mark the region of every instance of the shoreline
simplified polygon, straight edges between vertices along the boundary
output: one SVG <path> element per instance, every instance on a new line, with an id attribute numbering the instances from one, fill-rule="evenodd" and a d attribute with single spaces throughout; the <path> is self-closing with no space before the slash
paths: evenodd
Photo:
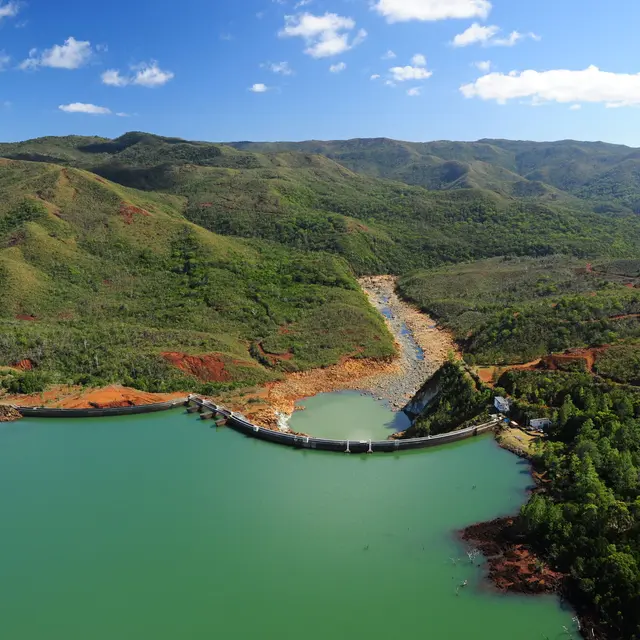
<path id="1" fill-rule="evenodd" d="M 26 395 L 9 395 L 0 397 L 0 407 L 7 407 L 12 404 L 27 407 L 43 407 L 55 409 L 104 409 L 126 407 L 141 406 L 165 402 L 186 397 L 188 392 L 160 393 L 153 393 L 140 391 L 135 389 L 116 384 L 98 388 L 55 387 L 44 392 Z"/>
<path id="2" fill-rule="evenodd" d="M 528 541 L 519 513 L 511 516 L 505 516 L 484 522 L 478 522 L 458 530 L 455 535 L 466 545 L 481 552 L 488 566 L 484 580 L 499 592 L 529 596 L 542 595 L 556 595 L 574 611 L 579 622 L 579 633 L 587 640 L 615 640 L 598 625 L 596 613 L 586 607 L 571 584 L 570 575 L 551 569 Z M 531 442 L 528 446 L 514 445 L 497 432 L 495 437 L 497 445 L 526 461 L 530 467 L 531 476 L 536 486 L 528 491 L 529 496 L 534 493 L 544 491 L 544 476 L 536 471 L 532 463 Z"/>
<path id="3" fill-rule="evenodd" d="M 369 359 L 347 356 L 336 364 L 306 371 L 287 374 L 283 380 L 269 383 L 261 387 L 220 393 L 216 398 L 230 408 L 243 414 L 261 427 L 279 431 L 289 415 L 301 408 L 296 406 L 299 401 L 323 393 L 354 391 L 383 402 L 393 411 L 401 411 L 425 382 L 446 360 L 455 347 L 452 337 L 419 309 L 400 299 L 395 291 L 396 277 L 386 275 L 359 278 L 359 283 L 370 302 L 382 315 L 396 342 L 397 356 L 387 359 Z M 148 393 L 116 385 L 95 389 L 59 385 L 43 392 L 24 396 L 0 396 L 0 403 L 73 409 L 88 408 L 108 408 L 158 403 L 185 396 L 186 392 L 163 394 Z M 420 358 L 418 348 L 425 357 Z"/>

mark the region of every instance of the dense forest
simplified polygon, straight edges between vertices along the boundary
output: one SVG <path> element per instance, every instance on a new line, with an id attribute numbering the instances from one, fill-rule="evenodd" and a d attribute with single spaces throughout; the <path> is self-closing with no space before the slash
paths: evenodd
<path id="1" fill-rule="evenodd" d="M 521 417 L 550 413 L 554 421 L 546 442 L 536 456 L 535 463 L 545 472 L 542 492 L 534 495 L 522 511 L 532 542 L 547 559 L 570 576 L 571 585 L 581 601 L 595 608 L 610 637 L 631 640 L 640 635 L 640 389 L 597 381 L 586 373 L 510 371 L 499 382 L 517 401 L 515 412 Z"/>
<path id="2" fill-rule="evenodd" d="M 488 418 L 493 395 L 490 389 L 478 384 L 462 364 L 450 360 L 443 365 L 418 393 L 418 396 L 426 392 L 433 398 L 416 417 L 410 430 L 407 435 L 413 437 L 421 437 L 449 432 L 466 427 L 468 422 L 478 424 L 483 417 Z"/>

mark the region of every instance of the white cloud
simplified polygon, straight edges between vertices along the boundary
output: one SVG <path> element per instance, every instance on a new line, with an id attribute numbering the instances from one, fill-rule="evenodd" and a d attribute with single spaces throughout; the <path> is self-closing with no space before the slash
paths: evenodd
<path id="1" fill-rule="evenodd" d="M 486 43 L 500 31 L 500 28 L 496 26 L 483 26 L 477 23 L 474 23 L 462 33 L 455 36 L 452 42 L 453 45 L 457 47 L 463 47 L 478 43 Z"/>
<path id="2" fill-rule="evenodd" d="M 305 53 L 315 58 L 331 57 L 345 52 L 361 43 L 368 34 L 364 29 L 360 29 L 350 42 L 351 31 L 355 28 L 355 21 L 351 18 L 340 16 L 334 13 L 326 13 L 320 17 L 309 13 L 285 16 L 285 27 L 278 33 L 282 37 L 302 37 L 307 45 Z"/>
<path id="3" fill-rule="evenodd" d="M 402 67 L 394 67 L 390 69 L 390 74 L 391 72 L 394 81 L 401 82 L 412 80 L 421 80 L 430 78 L 432 76 L 432 72 L 423 67 L 407 66 Z"/>
<path id="4" fill-rule="evenodd" d="M 0 71 L 4 71 L 10 63 L 11 61 L 11 56 L 9 56 L 4 50 L 0 51 Z"/>
<path id="5" fill-rule="evenodd" d="M 578 110 L 582 109 L 582 105 L 580 104 L 573 104 L 572 106 L 571 104 L 570 110 Z"/>
<path id="6" fill-rule="evenodd" d="M 340 62 L 338 63 L 330 66 L 329 69 L 331 73 L 339 73 L 345 70 L 347 66 L 345 62 Z"/>
<path id="7" fill-rule="evenodd" d="M 249 89 L 249 91 L 256 93 L 263 93 L 267 91 L 268 91 L 268 87 L 265 84 L 261 83 L 254 83 Z"/>
<path id="8" fill-rule="evenodd" d="M 288 62 L 282 61 L 283 62 L 272 63 L 270 62 L 262 64 L 260 66 L 273 72 L 274 73 L 283 75 L 287 76 L 289 75 L 293 75 L 294 72 L 291 68 Z"/>
<path id="9" fill-rule="evenodd" d="M 493 25 L 484 26 L 477 23 L 474 23 L 462 33 L 455 36 L 452 42 L 453 46 L 458 47 L 464 47 L 476 44 L 480 44 L 484 46 L 513 46 L 523 39 L 528 38 L 538 41 L 542 38 L 534 33 L 524 34 L 515 30 L 510 33 L 507 37 L 499 38 L 495 36 L 501 31 L 500 27 Z"/>
<path id="10" fill-rule="evenodd" d="M 374 74 L 370 76 L 370 80 L 376 80 L 380 78 L 381 77 L 380 74 Z"/>
<path id="11" fill-rule="evenodd" d="M 539 36 L 533 33 L 524 34 L 515 30 L 514 29 L 507 37 L 503 38 L 497 38 L 493 40 L 488 43 L 492 46 L 514 46 L 518 42 L 523 39 L 529 37 L 537 41 L 541 39 Z"/>
<path id="12" fill-rule="evenodd" d="M 416 54 L 412 57 L 411 61 L 413 65 L 418 66 L 425 67 L 427 63 L 426 61 L 426 57 L 422 54 Z"/>
<path id="13" fill-rule="evenodd" d="M 294 10 L 298 9 L 304 6 L 311 4 L 313 0 L 299 0 L 294 6 Z"/>
<path id="14" fill-rule="evenodd" d="M 133 84 L 150 88 L 154 88 L 165 84 L 175 77 L 173 72 L 160 69 L 157 62 L 153 60 L 151 61 L 131 66 L 134 75 L 125 76 L 121 74 L 119 70 L 114 69 L 110 69 L 102 73 L 101 77 L 103 84 L 111 86 L 122 87 Z"/>
<path id="15" fill-rule="evenodd" d="M 119 117 L 130 117 L 130 114 L 123 112 L 117 112 L 115 115 Z"/>
<path id="16" fill-rule="evenodd" d="M 151 88 L 161 86 L 173 79 L 175 74 L 170 71 L 166 71 L 159 68 L 157 62 L 152 60 L 151 62 L 138 65 L 132 68 L 137 71 L 132 81 L 133 84 Z"/>
<path id="17" fill-rule="evenodd" d="M 482 72 L 487 73 L 491 70 L 492 65 L 491 61 L 487 60 L 488 61 L 478 61 L 473 63 L 473 64 L 476 68 Z"/>
<path id="18" fill-rule="evenodd" d="M 395 52 L 391 50 L 388 50 L 382 57 L 381 55 L 381 59 L 386 60 L 391 59 L 395 59 L 397 56 Z"/>
<path id="19" fill-rule="evenodd" d="M 61 45 L 55 45 L 38 56 L 38 49 L 31 49 L 29 53 L 29 57 L 20 64 L 19 68 L 24 70 L 31 69 L 35 69 L 41 66 L 46 67 L 68 69 L 76 69 L 87 63 L 93 54 L 93 50 L 89 41 L 78 41 L 74 37 L 70 37 Z"/>
<path id="20" fill-rule="evenodd" d="M 59 105 L 59 109 L 68 113 L 82 113 L 94 115 L 107 115 L 111 114 L 111 110 L 105 107 L 97 106 L 92 104 L 82 103 L 72 103 L 65 105 Z"/>
<path id="21" fill-rule="evenodd" d="M 376 11 L 387 19 L 389 23 L 415 20 L 422 21 L 436 21 L 450 19 L 487 18 L 492 8 L 490 0 L 378 0 L 373 7 Z"/>
<path id="22" fill-rule="evenodd" d="M 130 83 L 130 79 L 122 76 L 118 70 L 111 69 L 107 70 L 101 74 L 102 83 L 111 86 L 122 87 L 127 85 Z"/>
<path id="23" fill-rule="evenodd" d="M 0 19 L 8 17 L 15 17 L 19 12 L 20 8 L 19 3 L 11 1 L 6 4 L 0 4 Z"/>
<path id="24" fill-rule="evenodd" d="M 549 102 L 568 103 L 603 103 L 609 108 L 629 106 L 640 106 L 640 74 L 615 73 L 602 71 L 595 65 L 583 70 L 554 70 L 542 71 L 528 70 L 521 72 L 512 71 L 508 74 L 493 73 L 480 77 L 474 82 L 461 86 L 460 90 L 465 97 L 486 100 L 494 100 L 501 105 L 512 99 L 530 98 L 537 103 Z"/>
<path id="25" fill-rule="evenodd" d="M 413 97 L 420 96 L 421 94 L 421 88 L 419 87 L 414 87 L 416 88 L 411 88 L 407 90 L 407 95 Z"/>

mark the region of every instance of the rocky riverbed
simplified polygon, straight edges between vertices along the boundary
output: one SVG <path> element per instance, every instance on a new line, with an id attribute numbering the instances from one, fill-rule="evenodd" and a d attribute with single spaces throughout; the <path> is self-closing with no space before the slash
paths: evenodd
<path id="1" fill-rule="evenodd" d="M 387 360 L 370 360 L 358 358 L 347 358 L 335 365 L 303 372 L 288 374 L 284 380 L 270 384 L 255 393 L 240 396 L 233 394 L 219 399 L 228 406 L 239 411 L 257 424 L 274 429 L 278 428 L 276 412 L 289 415 L 295 410 L 297 401 L 323 393 L 347 390 L 356 390 L 387 402 L 396 411 L 401 410 L 423 384 L 442 364 L 456 347 L 448 333 L 436 327 L 435 322 L 416 308 L 400 299 L 395 292 L 396 279 L 390 275 L 360 278 L 360 284 L 372 303 L 384 316 L 390 330 L 396 338 L 398 357 Z"/>
<path id="2" fill-rule="evenodd" d="M 396 339 L 399 354 L 394 371 L 381 373 L 356 383 L 353 387 L 388 401 L 394 410 L 401 410 L 426 381 L 445 361 L 450 353 L 455 352 L 455 346 L 450 335 L 437 327 L 435 322 L 431 318 L 400 298 L 395 291 L 396 278 L 391 276 L 370 276 L 359 279 L 359 283 L 373 305 L 384 315 L 390 330 Z"/>

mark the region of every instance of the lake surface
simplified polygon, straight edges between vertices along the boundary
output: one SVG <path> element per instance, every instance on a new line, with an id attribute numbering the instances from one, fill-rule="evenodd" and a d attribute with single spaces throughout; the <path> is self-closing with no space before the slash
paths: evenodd
<path id="1" fill-rule="evenodd" d="M 394 433 L 407 429 L 411 424 L 409 418 L 402 412 L 392 412 L 384 402 L 376 400 L 370 396 L 348 391 L 342 392 L 321 394 L 299 401 L 297 405 L 305 409 L 294 412 L 289 421 L 289 427 L 295 432 L 308 434 L 318 438 L 341 440 L 366 440 L 379 441 L 386 440 Z"/>
<path id="2" fill-rule="evenodd" d="M 26 420 L 0 426 L 0 637 L 9 640 L 208 640 L 212 638 L 343 639 L 429 638 L 435 640 L 534 640 L 563 638 L 563 624 L 573 630 L 570 612 L 562 610 L 557 599 L 502 596 L 492 593 L 482 580 L 482 569 L 461 560 L 455 566 L 450 560 L 467 556 L 452 532 L 468 524 L 512 512 L 523 502 L 530 479 L 526 466 L 486 437 L 435 449 L 391 455 L 358 456 L 289 449 L 250 439 L 178 411 L 128 418 L 73 420 Z M 470 585 L 456 596 L 456 585 L 467 579 Z"/>

